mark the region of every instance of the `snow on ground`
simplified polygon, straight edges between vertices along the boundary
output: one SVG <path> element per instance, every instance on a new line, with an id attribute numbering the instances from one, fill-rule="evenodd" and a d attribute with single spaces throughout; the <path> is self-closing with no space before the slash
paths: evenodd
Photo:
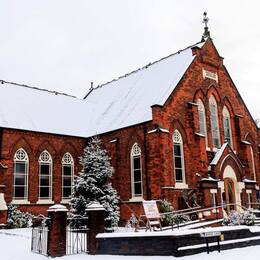
<path id="1" fill-rule="evenodd" d="M 46 260 L 50 258 L 30 252 L 31 233 L 31 229 L 14 229 L 12 230 L 0 230 L 0 260 Z M 241 260 L 247 259 L 254 260 L 259 260 L 260 246 L 255 246 L 239 249 L 227 250 L 219 252 L 213 252 L 208 255 L 205 253 L 189 256 L 177 258 L 175 259 L 183 260 L 181 259 L 188 260 L 228 260 L 232 259 Z M 113 260 L 171 260 L 175 258 L 171 256 L 116 256 L 102 255 L 94 256 L 83 254 L 78 255 L 73 255 L 57 258 L 57 260 Z"/>
<path id="2" fill-rule="evenodd" d="M 100 238 L 122 237 L 142 237 L 161 236 L 170 236 L 168 235 L 174 236 L 187 235 L 192 234 L 196 234 L 215 231 L 219 231 L 221 232 L 233 230 L 239 230 L 243 229 L 248 230 L 253 233 L 258 232 L 260 232 L 260 226 L 248 226 L 242 225 L 230 226 L 208 227 L 198 227 L 192 224 L 192 227 L 197 227 L 196 229 L 187 229 L 190 227 L 181 227 L 178 229 L 172 230 L 159 231 L 153 232 L 146 232 L 145 229 L 141 230 L 138 232 L 125 232 L 124 229 L 119 229 L 118 232 L 114 233 L 102 233 L 98 234 L 99 239 Z"/>

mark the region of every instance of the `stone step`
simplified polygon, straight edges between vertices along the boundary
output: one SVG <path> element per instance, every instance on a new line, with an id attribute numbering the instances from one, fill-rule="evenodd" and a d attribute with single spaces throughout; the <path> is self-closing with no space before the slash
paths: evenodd
<path id="1" fill-rule="evenodd" d="M 260 245 L 260 236 L 255 236 L 257 237 L 249 237 L 245 238 L 235 239 L 224 241 L 220 241 L 220 246 L 219 248 L 216 240 L 216 242 L 212 242 L 208 244 L 208 249 L 210 252 L 220 250 L 224 250 L 238 248 L 252 246 L 256 245 Z M 178 248 L 178 256 L 184 256 L 191 255 L 203 252 L 205 252 L 207 247 L 206 243 L 202 243 L 204 244 L 190 245 L 192 246 L 186 246 Z"/>

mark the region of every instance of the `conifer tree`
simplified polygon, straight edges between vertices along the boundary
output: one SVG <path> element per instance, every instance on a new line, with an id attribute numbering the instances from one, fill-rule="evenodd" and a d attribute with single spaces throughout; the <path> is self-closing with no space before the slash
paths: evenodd
<path id="1" fill-rule="evenodd" d="M 74 212 L 82 216 L 86 215 L 85 211 L 88 204 L 97 201 L 104 207 L 106 211 L 105 216 L 105 223 L 106 229 L 112 229 L 117 226 L 119 219 L 118 197 L 116 190 L 112 186 L 109 180 L 112 176 L 113 168 L 110 163 L 110 159 L 108 155 L 107 156 L 107 151 L 101 148 L 101 140 L 97 137 L 93 137 L 88 144 L 84 150 L 83 154 L 80 158 L 80 163 L 82 166 L 82 170 L 76 178 L 74 183 L 71 202 L 71 206 Z"/>

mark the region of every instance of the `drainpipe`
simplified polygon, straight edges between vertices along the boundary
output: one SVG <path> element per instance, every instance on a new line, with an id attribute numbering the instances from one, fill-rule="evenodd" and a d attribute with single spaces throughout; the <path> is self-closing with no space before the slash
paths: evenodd
<path id="1" fill-rule="evenodd" d="M 147 164 L 148 154 L 147 145 L 146 141 L 147 141 L 146 137 L 147 129 L 146 125 L 144 122 L 143 128 L 144 144 L 144 158 L 145 166 L 144 164 L 145 168 L 145 178 L 146 188 L 147 200 L 151 200 L 151 196 L 150 183 L 148 173 L 148 168 Z"/>

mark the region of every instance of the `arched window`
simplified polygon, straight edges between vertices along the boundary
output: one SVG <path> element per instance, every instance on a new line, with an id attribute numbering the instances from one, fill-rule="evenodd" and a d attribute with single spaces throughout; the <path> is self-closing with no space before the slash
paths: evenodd
<path id="1" fill-rule="evenodd" d="M 52 158 L 48 151 L 44 150 L 40 155 L 39 160 L 39 199 L 44 199 L 51 200 L 52 196 Z"/>
<path id="2" fill-rule="evenodd" d="M 207 133 L 206 123 L 205 108 L 203 103 L 200 98 L 197 102 L 198 106 L 198 110 L 199 122 L 199 128 L 200 134 L 204 135 L 205 137 L 206 146 L 208 146 Z"/>
<path id="3" fill-rule="evenodd" d="M 72 190 L 72 186 L 74 171 L 74 162 L 73 158 L 69 152 L 65 153 L 62 159 L 62 199 L 69 199 L 71 196 Z"/>
<path id="4" fill-rule="evenodd" d="M 252 163 L 252 168 L 254 179 L 255 181 L 256 179 L 256 170 L 255 165 L 254 152 L 251 144 L 250 146 L 251 159 Z"/>
<path id="5" fill-rule="evenodd" d="M 223 121 L 224 133 L 224 137 L 226 143 L 227 141 L 232 148 L 233 146 L 232 139 L 231 122 L 230 118 L 230 114 L 226 106 L 225 105 L 222 112 L 223 116 Z"/>
<path id="6" fill-rule="evenodd" d="M 29 199 L 28 198 L 28 177 L 29 159 L 27 154 L 24 149 L 20 148 L 16 152 L 13 159 L 14 163 L 14 170 L 13 189 L 13 195 L 14 199 L 25 200 Z"/>
<path id="7" fill-rule="evenodd" d="M 142 184 L 142 171 L 141 154 L 141 150 L 140 146 L 136 143 L 132 146 L 131 153 L 131 180 L 132 196 L 133 198 L 138 197 L 142 197 L 143 193 Z"/>
<path id="8" fill-rule="evenodd" d="M 213 95 L 212 95 L 209 100 L 210 110 L 211 129 L 212 135 L 212 139 L 213 147 L 219 148 L 220 146 L 219 126 L 218 119 L 218 114 L 217 103 Z"/>
<path id="9" fill-rule="evenodd" d="M 185 183 L 185 172 L 184 161 L 183 142 L 182 137 L 179 131 L 177 130 L 175 130 L 173 136 L 173 148 L 174 160 L 174 165 L 175 179 L 176 183 Z"/>

